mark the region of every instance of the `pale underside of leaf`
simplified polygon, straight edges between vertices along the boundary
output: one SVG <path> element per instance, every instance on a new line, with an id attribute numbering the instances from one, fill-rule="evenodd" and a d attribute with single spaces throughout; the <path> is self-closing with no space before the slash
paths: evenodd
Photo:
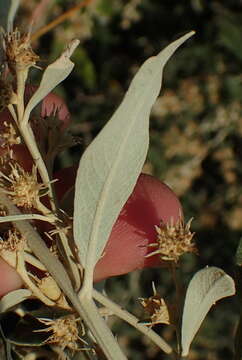
<path id="1" fill-rule="evenodd" d="M 231 296 L 235 294 L 235 287 L 234 280 L 221 269 L 216 267 L 206 267 L 196 273 L 190 282 L 187 290 L 183 312 L 181 340 L 182 348 L 182 356 L 188 356 L 190 345 L 193 339 L 200 327 L 205 317 L 212 306 L 219 300 L 225 297 Z"/>
<path id="2" fill-rule="evenodd" d="M 147 60 L 142 66 L 134 78 L 121 104 L 110 120 L 84 153 L 80 161 L 76 182 L 76 187 L 74 206 L 74 238 L 79 250 L 81 262 L 89 276 L 100 257 L 110 234 L 113 225 L 134 187 L 145 160 L 148 148 L 149 136 L 148 132 L 149 126 L 149 117 L 152 106 L 160 92 L 163 68 L 166 62 L 180 45 L 194 33 L 190 32 L 167 47 L 158 55 Z"/>
<path id="3" fill-rule="evenodd" d="M 15 306 L 28 298 L 32 295 L 32 292 L 30 290 L 26 289 L 20 289 L 12 291 L 1 298 L 0 303 L 0 313 L 2 313 L 9 310 L 11 308 Z"/>
<path id="4" fill-rule="evenodd" d="M 47 67 L 43 74 L 39 87 L 29 101 L 26 107 L 24 115 L 24 121 L 27 121 L 30 113 L 35 106 L 59 84 L 70 74 L 75 64 L 69 59 L 75 49 L 79 45 L 79 40 L 73 40 L 59 58 L 54 62 Z"/>

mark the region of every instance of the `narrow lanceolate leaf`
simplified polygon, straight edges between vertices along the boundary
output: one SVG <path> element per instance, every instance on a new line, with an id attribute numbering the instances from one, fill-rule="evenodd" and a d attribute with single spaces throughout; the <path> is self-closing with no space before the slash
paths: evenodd
<path id="1" fill-rule="evenodd" d="M 188 356 L 190 345 L 193 339 L 200 327 L 205 317 L 212 306 L 217 301 L 225 297 L 235 295 L 235 285 L 233 279 L 221 269 L 216 267 L 206 267 L 196 273 L 190 282 L 187 290 L 183 312 L 181 340 L 182 350 L 182 356 Z"/>
<path id="2" fill-rule="evenodd" d="M 150 111 L 160 91 L 162 78 L 163 67 L 174 52 L 185 40 L 192 36 L 194 32 L 190 32 L 171 44 L 156 56 L 149 59 L 144 63 L 134 78 L 121 104 L 110 120 L 84 153 L 80 161 L 76 182 L 76 188 L 74 206 L 74 238 L 79 250 L 81 262 L 85 269 L 85 275 L 90 277 L 94 266 L 102 253 L 113 225 L 118 215 L 134 187 L 145 160 L 147 152 L 149 139 L 148 132 Z"/>
<path id="3" fill-rule="evenodd" d="M 19 289 L 11 292 L 2 297 L 0 301 L 0 313 L 2 313 L 10 309 L 14 306 L 20 303 L 28 298 L 32 295 L 32 292 L 30 290 L 26 289 Z"/>
<path id="4" fill-rule="evenodd" d="M 70 60 L 70 57 L 79 43 L 79 40 L 73 40 L 59 58 L 54 62 L 47 67 L 43 74 L 39 87 L 29 101 L 27 105 L 25 110 L 23 122 L 27 122 L 29 117 L 30 113 L 35 106 L 48 94 L 60 83 L 70 74 L 75 64 Z"/>

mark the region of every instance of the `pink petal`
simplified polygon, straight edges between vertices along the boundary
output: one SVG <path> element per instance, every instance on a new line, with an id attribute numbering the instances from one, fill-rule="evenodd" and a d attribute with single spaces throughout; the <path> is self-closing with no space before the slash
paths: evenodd
<path id="1" fill-rule="evenodd" d="M 149 258 L 145 258 L 146 254 L 155 249 L 147 248 L 148 244 L 155 242 L 156 237 L 156 233 L 154 225 L 159 225 L 161 220 L 166 223 L 172 219 L 176 222 L 182 214 L 182 209 L 179 200 L 173 192 L 168 186 L 151 176 L 143 174 L 141 174 L 139 178 L 132 194 L 126 203 L 114 225 L 102 258 L 98 262 L 95 269 L 94 281 L 99 281 L 108 277 L 123 274 L 146 267 L 156 266 L 161 263 L 157 255 Z"/>
<path id="2" fill-rule="evenodd" d="M 59 96 L 51 92 L 43 99 L 41 107 L 41 116 L 43 117 L 47 117 L 55 115 L 57 115 L 58 119 L 63 123 L 62 129 L 64 129 L 70 124 L 71 120 L 69 111 L 63 99 Z M 25 92 L 26 98 L 28 101 L 30 98 L 34 93 L 37 89 L 39 87 L 32 85 L 28 85 L 27 84 Z"/>
<path id="3" fill-rule="evenodd" d="M 11 291 L 15 290 L 21 287 L 22 285 L 22 280 L 14 268 L 9 265 L 1 258 L 0 259 L 0 275 L 1 273 L 0 280 L 0 297 L 4 296 L 6 294 Z"/>

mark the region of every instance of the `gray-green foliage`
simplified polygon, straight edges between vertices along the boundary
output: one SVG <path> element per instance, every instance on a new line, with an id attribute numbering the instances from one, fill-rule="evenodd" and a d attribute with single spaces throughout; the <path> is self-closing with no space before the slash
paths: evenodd
<path id="1" fill-rule="evenodd" d="M 193 339 L 200 327 L 210 308 L 219 300 L 225 297 L 235 295 L 235 289 L 234 280 L 222 270 L 216 267 L 205 267 L 205 268 L 197 272 L 192 279 L 189 284 L 186 295 L 183 313 L 182 326 L 182 340 L 181 338 L 182 346 L 182 356 L 188 356 L 190 345 Z"/>
<path id="2" fill-rule="evenodd" d="M 108 123 L 86 150 L 80 161 L 76 182 L 76 189 L 74 205 L 74 238 L 79 250 L 80 258 L 83 266 L 93 268 L 100 257 L 104 248 L 113 225 L 121 209 L 131 192 L 141 171 L 147 154 L 149 139 L 149 117 L 152 106 L 160 91 L 162 78 L 163 68 L 169 58 L 180 45 L 194 33 L 190 32 L 170 45 L 158 55 L 147 60 L 140 69 L 133 80 L 121 104 Z"/>

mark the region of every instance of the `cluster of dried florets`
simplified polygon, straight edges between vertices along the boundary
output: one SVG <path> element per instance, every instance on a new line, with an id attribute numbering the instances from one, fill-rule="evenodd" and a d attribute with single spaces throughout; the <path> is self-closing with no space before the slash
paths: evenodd
<path id="1" fill-rule="evenodd" d="M 50 136 L 47 132 L 39 132 L 32 125 L 32 117 L 23 124 L 23 117 L 28 102 L 33 93 L 37 88 L 26 89 L 26 81 L 30 67 L 35 66 L 39 58 L 33 51 L 31 47 L 29 34 L 21 35 L 18 30 L 3 35 L 3 43 L 6 65 L 0 81 L 1 90 L 0 117 L 0 204 L 5 205 L 1 207 L 0 213 L 1 217 L 13 215 L 3 200 L 5 195 L 23 216 L 28 215 L 33 228 L 47 245 L 51 253 L 64 261 L 68 271 L 72 273 L 74 266 L 79 277 L 79 283 L 76 288 L 80 287 L 80 272 L 78 266 L 71 258 L 76 258 L 75 246 L 70 247 L 69 244 L 72 237 L 72 221 L 70 217 L 58 208 L 54 200 L 54 194 L 52 186 L 52 168 L 45 162 L 46 154 L 50 157 L 50 150 L 46 148 L 40 150 L 35 138 L 47 144 Z M 46 268 L 29 246 L 29 234 L 22 233 L 14 222 L 0 222 L 0 257 L 13 268 L 20 277 L 22 282 L 22 286 L 30 290 L 31 298 L 40 300 L 44 305 L 60 308 L 68 312 L 73 311 L 64 294 L 53 277 L 48 272 Z M 81 349 L 81 337 L 84 333 L 84 328 L 81 320 L 77 321 L 74 315 L 54 320 L 48 319 L 41 321 L 50 327 L 40 330 L 53 333 L 44 343 L 54 345 L 61 350 L 69 349 L 74 352 Z M 43 117 L 57 116 L 60 129 L 55 128 L 63 133 L 70 113 L 57 96 L 51 95 L 53 100 L 48 101 L 48 97 L 43 100 L 40 115 L 35 114 L 42 123 L 41 130 L 45 123 Z M 57 242 L 61 243 L 62 255 L 60 255 L 60 247 Z M 58 153 L 51 143 L 54 154 Z M 33 219 L 41 219 L 41 224 Z M 73 282 L 77 279 L 72 276 Z"/>
<path id="2" fill-rule="evenodd" d="M 40 197 L 46 195 L 49 190 L 46 185 L 38 182 L 37 175 L 37 169 L 34 165 L 31 173 L 26 171 L 16 162 L 14 164 L 12 163 L 9 164 L 11 170 L 8 176 L 1 172 L 0 173 L 0 185 L 4 190 L 4 192 L 10 196 L 14 204 L 20 207 L 23 207 L 27 209 L 35 208 L 36 209 L 41 209 L 43 205 L 42 205 L 40 201 Z"/>
<path id="3" fill-rule="evenodd" d="M 22 35 L 17 29 L 11 33 L 7 33 L 4 37 L 4 45 L 6 57 L 7 62 L 10 69 L 13 72 L 28 68 L 35 65 L 38 60 L 39 60 L 39 56 L 34 53 L 31 47 L 30 42 L 30 34 L 26 34 Z"/>
<path id="4" fill-rule="evenodd" d="M 1 136 L 0 141 L 1 141 L 0 145 L 2 148 L 6 148 L 10 149 L 13 145 L 17 145 L 21 143 L 21 139 L 19 135 L 20 134 L 17 134 L 16 130 L 12 123 L 10 123 L 6 121 L 4 121 L 3 124 L 3 128 L 1 132 Z"/>
<path id="5" fill-rule="evenodd" d="M 55 320 L 49 319 L 39 319 L 43 324 L 49 327 L 35 331 L 38 332 L 51 332 L 52 334 L 45 341 L 46 344 L 54 344 L 59 346 L 63 350 L 66 348 L 76 351 L 81 349 L 78 343 L 82 342 L 87 345 L 87 343 L 80 337 L 85 335 L 85 329 L 79 319 L 73 315 L 69 315 Z M 78 321 L 81 326 L 77 326 Z"/>
<path id="6" fill-rule="evenodd" d="M 149 318 L 145 322 L 145 324 L 149 326 L 153 326 L 157 324 L 165 324 L 169 325 L 171 323 L 170 318 L 169 310 L 167 305 L 165 301 L 159 294 L 156 294 L 148 298 L 141 298 L 139 299 L 141 304 L 145 311 L 148 315 Z"/>
<path id="7" fill-rule="evenodd" d="M 147 258 L 157 254 L 160 256 L 161 260 L 177 262 L 182 254 L 189 252 L 197 254 L 197 249 L 195 244 L 193 240 L 194 233 L 190 231 L 190 227 L 192 219 L 189 220 L 187 224 L 185 224 L 183 219 L 180 218 L 175 224 L 171 221 L 166 224 L 161 222 L 160 226 L 155 226 L 157 234 L 157 241 L 149 246 L 158 248 L 156 250 L 147 255 Z"/>

